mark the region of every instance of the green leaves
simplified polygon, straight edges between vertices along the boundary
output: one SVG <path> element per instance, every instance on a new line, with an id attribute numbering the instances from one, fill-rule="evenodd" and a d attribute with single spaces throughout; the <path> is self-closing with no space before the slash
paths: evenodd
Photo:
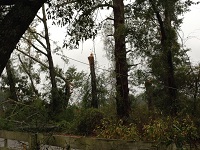
<path id="1" fill-rule="evenodd" d="M 171 144 L 175 143 L 178 148 L 184 148 L 182 147 L 186 144 L 192 143 L 191 142 L 196 140 L 199 138 L 197 128 L 191 118 L 188 115 L 184 117 L 186 118 L 180 118 L 182 119 L 168 117 L 164 119 L 151 120 L 150 124 L 144 125 L 143 131 L 144 129 L 144 135 L 143 137 L 147 140 L 156 142 L 158 145 L 163 143 L 167 145 L 165 146 L 169 146 Z"/>

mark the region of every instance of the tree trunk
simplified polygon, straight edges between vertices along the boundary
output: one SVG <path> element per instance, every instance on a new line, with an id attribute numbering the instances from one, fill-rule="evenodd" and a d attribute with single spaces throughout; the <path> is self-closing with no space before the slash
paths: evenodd
<path id="1" fill-rule="evenodd" d="M 194 87 L 193 102 L 193 106 L 192 115 L 195 116 L 197 115 L 197 110 L 198 102 L 197 104 L 198 100 L 199 88 L 200 74 L 200 69 L 198 69 L 198 72 L 197 77 L 194 72 L 193 70 L 194 76 Z"/>
<path id="2" fill-rule="evenodd" d="M 50 77 L 52 89 L 51 90 L 52 99 L 51 106 L 52 111 L 56 114 L 62 111 L 63 105 L 64 104 L 61 99 L 61 96 L 59 94 L 56 81 L 56 75 L 55 71 L 54 64 L 51 51 L 51 47 L 50 43 L 49 34 L 47 23 L 46 13 L 45 10 L 45 6 L 43 5 L 42 7 L 43 19 L 42 19 L 44 27 L 45 34 L 45 38 L 47 49 L 46 47 L 47 54 L 47 56 L 46 54 L 48 60 L 49 66 L 48 68 L 49 70 Z"/>
<path id="3" fill-rule="evenodd" d="M 25 73 L 27 74 L 29 78 L 31 83 L 31 87 L 35 95 L 35 96 L 39 97 L 39 95 L 38 91 L 35 87 L 34 82 L 32 76 L 31 69 L 26 67 L 26 66 L 23 62 L 20 56 L 18 55 L 19 60 Z"/>
<path id="4" fill-rule="evenodd" d="M 165 26 L 165 34 L 163 39 L 162 40 L 161 44 L 163 51 L 163 52 L 165 56 L 164 60 L 166 64 L 167 80 L 166 84 L 168 89 L 169 95 L 170 113 L 172 116 L 176 116 L 178 111 L 177 96 L 177 88 L 174 77 L 174 69 L 173 58 L 172 51 L 173 43 L 176 42 L 176 39 L 172 33 L 174 29 L 172 29 L 171 22 L 171 16 L 169 11 L 167 8 L 169 7 L 166 7 L 165 10 L 165 18 L 164 22 Z"/>
<path id="5" fill-rule="evenodd" d="M 151 80 L 146 80 L 145 83 L 145 90 L 146 88 L 145 94 L 147 102 L 148 107 L 148 111 L 151 112 L 155 111 L 154 110 L 153 101 L 153 89 L 152 85 Z"/>
<path id="6" fill-rule="evenodd" d="M 164 8 L 164 16 L 165 18 L 163 22 L 163 20 L 160 14 L 160 13 L 156 7 L 154 2 L 151 0 L 149 0 L 152 6 L 155 13 L 160 27 L 161 37 L 161 48 L 162 52 L 163 66 L 165 70 L 165 73 L 163 73 L 165 79 L 164 80 L 164 85 L 166 89 L 168 97 L 168 102 L 169 112 L 172 116 L 176 116 L 178 111 L 177 91 L 177 86 L 174 77 L 174 68 L 172 51 L 173 49 L 173 44 L 177 42 L 175 32 L 173 28 L 172 29 L 171 20 L 172 15 L 174 12 L 174 5 L 175 5 L 173 0 L 169 0 L 168 4 L 166 1 Z"/>
<path id="7" fill-rule="evenodd" d="M 9 59 L 11 54 L 15 48 L 20 39 L 25 32 L 28 28 L 31 22 L 32 22 L 38 11 L 44 3 L 47 0 L 35 0 L 19 1 L 21 0 L 17 1 L 16 0 L 15 4 L 9 12 L 4 18 L 0 24 L 0 75 L 1 75 Z"/>
<path id="8" fill-rule="evenodd" d="M 94 58 L 92 53 L 88 58 L 90 66 L 91 78 L 92 92 L 92 96 L 91 107 L 96 108 L 98 108 L 98 102 L 97 95 L 96 80 L 95 69 L 94 62 Z"/>
<path id="9" fill-rule="evenodd" d="M 9 60 L 6 66 L 6 70 L 8 81 L 8 82 L 10 89 L 10 98 L 16 101 L 18 100 L 17 94 L 16 91 L 17 91 L 15 85 L 16 85 L 13 72 L 12 70 L 11 63 Z"/>
<path id="10" fill-rule="evenodd" d="M 116 82 L 116 95 L 117 113 L 118 117 L 124 119 L 128 117 L 129 117 L 130 105 L 129 99 L 128 76 L 128 66 L 126 57 L 125 38 L 125 26 L 124 9 L 124 5 L 123 0 L 113 0 L 114 21 L 114 25 L 115 31 L 114 30 L 115 47 L 114 51 L 115 59 L 115 63 Z"/>

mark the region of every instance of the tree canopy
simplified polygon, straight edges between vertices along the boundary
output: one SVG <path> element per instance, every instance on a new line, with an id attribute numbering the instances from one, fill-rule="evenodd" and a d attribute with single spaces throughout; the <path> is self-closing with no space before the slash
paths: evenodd
<path id="1" fill-rule="evenodd" d="M 200 97 L 199 93 L 200 75 L 199 65 L 193 65 L 186 53 L 190 50 L 180 43 L 178 33 L 184 19 L 184 13 L 188 12 L 190 6 L 199 4 L 188 0 L 137 0 L 133 1 L 115 0 L 79 0 L 69 1 L 61 0 L 57 1 L 33 0 L 0 0 L 0 61 L 1 83 L 0 102 L 3 104 L 0 108 L 0 115 L 6 122 L 8 118 L 15 121 L 32 118 L 29 122 L 36 126 L 43 125 L 42 120 L 49 120 L 48 125 L 54 124 L 59 126 L 59 130 L 66 129 L 74 133 L 78 132 L 85 135 L 92 134 L 96 131 L 101 136 L 106 137 L 106 132 L 113 138 L 117 134 L 124 138 L 130 132 L 130 137 L 135 138 L 137 132 L 141 134 L 143 139 L 159 140 L 149 134 L 149 128 L 156 132 L 151 135 L 163 134 L 162 139 L 166 142 L 177 142 L 175 135 L 181 136 L 183 130 L 189 131 L 185 129 L 185 124 L 189 124 L 195 134 L 199 133 L 196 127 L 199 123 L 199 113 Z M 68 66 L 68 58 L 65 54 L 65 49 L 73 49 L 78 47 L 81 41 L 89 39 L 93 39 L 98 35 L 102 35 L 105 49 L 112 64 L 110 68 L 95 72 L 99 67 L 94 57 L 94 62 L 90 63 L 91 73 L 78 71 L 75 66 Z M 57 44 L 50 35 L 51 28 L 48 24 L 49 19 L 53 24 L 64 28 L 66 36 L 63 40 L 63 45 Z M 103 20 L 99 20 L 97 13 L 107 9 L 109 12 Z M 58 59 L 67 66 L 67 69 L 57 65 L 54 60 Z M 182 141 L 188 143 L 187 139 L 195 140 L 199 137 L 187 135 L 187 138 Z M 114 125 L 121 131 L 120 133 L 110 132 Z M 133 87 L 143 87 L 142 92 L 136 93 Z M 156 130 L 158 124 L 167 130 Z M 164 134 L 168 129 L 173 135 Z M 177 128 L 172 127 L 170 123 L 171 121 Z M 176 118 L 179 117 L 183 118 L 183 122 Z M 94 131 L 97 124 L 102 124 Z M 175 133 L 178 127 L 180 134 Z M 43 30 L 38 30 L 39 25 Z M 117 120 L 112 120 L 113 116 Z M 34 112 L 33 116 L 30 111 Z M 58 53 L 58 57 L 54 56 Z"/>

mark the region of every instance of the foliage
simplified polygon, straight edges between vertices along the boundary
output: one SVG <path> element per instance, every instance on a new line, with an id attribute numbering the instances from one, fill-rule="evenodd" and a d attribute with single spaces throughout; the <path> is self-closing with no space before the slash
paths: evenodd
<path id="1" fill-rule="evenodd" d="M 86 40 L 95 37 L 99 28 L 99 26 L 97 22 L 95 22 L 95 21 L 97 14 L 95 13 L 101 6 L 108 7 L 110 6 L 109 3 L 104 0 L 99 1 L 93 0 L 78 0 L 70 2 L 67 2 L 62 0 L 57 2 L 57 1 L 51 3 L 51 5 L 47 10 L 48 18 L 53 20 L 53 24 L 55 24 L 62 27 L 65 26 L 67 31 L 66 40 L 64 44 L 64 47 L 68 47 L 73 48 L 78 46 L 80 41 L 82 40 Z"/>
<path id="2" fill-rule="evenodd" d="M 96 127 L 97 126 L 101 124 L 101 120 L 104 118 L 104 114 L 100 111 L 98 109 L 91 108 L 84 110 L 80 111 L 79 116 L 75 119 L 77 119 L 76 123 L 77 129 L 77 133 L 83 135 L 90 135 L 94 134 L 94 130 Z"/>
<path id="3" fill-rule="evenodd" d="M 109 103 L 109 98 L 111 95 L 111 89 L 109 92 L 108 86 L 109 88 L 108 80 L 110 80 L 106 77 L 106 73 L 105 72 L 101 72 L 101 73 L 96 74 L 96 83 L 97 92 L 96 90 L 97 97 L 99 108 L 104 106 L 105 105 Z M 92 97 L 91 95 L 92 89 L 91 84 L 91 80 L 89 79 L 90 75 L 87 79 L 85 78 L 81 78 L 84 79 L 80 82 L 82 82 L 81 88 L 78 94 L 80 95 L 79 98 L 81 100 L 80 102 L 80 106 L 83 108 L 90 108 L 91 106 Z"/>
<path id="4" fill-rule="evenodd" d="M 2 117 L 0 117 L 0 130 L 15 130 L 15 126 L 11 121 L 6 119 Z"/>
<path id="5" fill-rule="evenodd" d="M 35 131 L 36 130 L 40 131 L 48 125 L 48 111 L 44 102 L 39 99 L 35 99 L 37 100 L 26 102 L 21 102 L 11 101 L 7 101 L 7 103 L 4 103 L 4 116 L 2 116 L 2 118 L 6 124 L 6 120 L 10 125 L 8 126 L 7 127 L 2 124 L 1 125 L 2 128 L 6 127 L 6 129 L 11 130 L 15 129 L 18 130 L 23 130 L 32 132 L 33 130 Z M 11 127 L 13 126 L 14 128 Z"/>
<path id="6" fill-rule="evenodd" d="M 194 142 L 199 139 L 199 134 L 198 136 L 197 128 L 191 118 L 188 115 L 184 118 L 175 118 L 167 117 L 163 119 L 161 118 L 153 120 L 148 124 L 144 125 L 143 131 L 144 129 L 144 134 L 143 136 L 144 140 L 153 141 L 157 143 L 158 144 L 166 144 L 167 146 L 173 143 L 175 143 L 177 147 L 181 148 L 184 144 L 190 144 Z"/>
<path id="7" fill-rule="evenodd" d="M 136 125 L 131 123 L 132 124 L 124 125 L 124 124 L 122 120 L 117 120 L 117 121 L 113 119 L 103 119 L 102 122 L 101 126 L 98 126 L 95 130 L 97 137 L 109 139 L 116 139 L 131 140 L 138 141 L 140 136 L 139 135 L 137 130 Z"/>

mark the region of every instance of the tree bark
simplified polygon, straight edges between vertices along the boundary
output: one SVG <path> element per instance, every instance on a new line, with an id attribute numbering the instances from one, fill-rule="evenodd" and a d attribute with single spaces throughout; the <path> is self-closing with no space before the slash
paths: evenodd
<path id="1" fill-rule="evenodd" d="M 116 95 L 117 113 L 118 117 L 124 119 L 129 117 L 130 106 L 129 97 L 128 78 L 128 66 L 126 56 L 125 37 L 125 26 L 124 9 L 124 5 L 123 0 L 113 0 L 114 21 L 114 34 L 115 46 L 114 53 L 115 57 L 115 61 L 116 85 Z"/>
<path id="2" fill-rule="evenodd" d="M 168 89 L 169 95 L 170 113 L 172 116 L 176 116 L 178 111 L 177 94 L 177 87 L 174 76 L 174 69 L 173 58 L 172 51 L 173 43 L 177 41 L 176 40 L 173 34 L 172 35 L 173 30 L 172 32 L 173 29 L 171 25 L 171 16 L 169 10 L 168 11 L 169 6 L 165 8 L 165 18 L 164 22 L 165 28 L 165 37 L 161 43 L 162 48 L 165 56 L 163 57 L 165 57 L 164 61 L 166 61 L 167 80 L 167 85 L 166 83 Z"/>
<path id="3" fill-rule="evenodd" d="M 47 23 L 46 13 L 45 11 L 45 7 L 43 4 L 42 9 L 43 18 L 42 19 L 44 27 L 45 38 L 46 44 L 46 48 L 48 63 L 49 64 L 48 66 L 50 77 L 52 89 L 51 90 L 52 101 L 51 104 L 51 108 L 53 112 L 54 113 L 56 114 L 62 111 L 62 108 L 64 108 L 64 103 L 63 103 L 60 95 L 59 94 L 56 81 L 56 76 L 54 64 L 51 51 L 51 46 L 49 37 L 49 33 Z"/>
<path id="4" fill-rule="evenodd" d="M 162 19 L 162 18 L 159 11 L 157 9 L 154 2 L 151 0 L 149 0 L 156 15 L 158 23 L 159 23 L 161 35 L 161 46 L 163 61 L 163 66 L 165 70 L 165 75 L 164 73 L 165 78 L 164 80 L 165 88 L 167 89 L 168 93 L 168 102 L 169 112 L 172 116 L 176 116 L 178 111 L 177 91 L 177 87 L 174 76 L 174 70 L 173 57 L 172 53 L 173 47 L 174 42 L 178 42 L 176 40 L 176 35 L 173 33 L 174 31 L 173 27 L 172 29 L 171 21 L 172 13 L 174 13 L 174 9 L 173 8 L 175 4 L 176 3 L 172 0 L 169 2 L 168 3 L 166 2 L 164 7 L 164 15 L 165 19 Z"/>
<path id="5" fill-rule="evenodd" d="M 145 90 L 146 88 L 145 94 L 147 102 L 148 107 L 148 111 L 151 112 L 155 111 L 154 110 L 153 101 L 153 89 L 152 85 L 151 80 L 146 80 L 145 83 Z"/>
<path id="6" fill-rule="evenodd" d="M 98 102 L 97 95 L 96 80 L 95 69 L 94 62 L 94 58 L 92 53 L 88 58 L 90 66 L 91 78 L 92 92 L 92 96 L 91 107 L 96 108 L 98 108 Z"/>
<path id="7" fill-rule="evenodd" d="M 9 59 L 11 54 L 15 48 L 20 39 L 25 32 L 28 28 L 31 22 L 32 22 L 38 11 L 45 2 L 46 0 L 30 0 L 25 1 L 21 0 L 23 1 L 16 1 L 15 4 L 9 12 L 4 18 L 0 24 L 0 75 L 1 75 Z M 3 5 L 4 0 L 0 1 Z"/>
<path id="8" fill-rule="evenodd" d="M 17 89 L 16 91 L 16 86 L 14 85 L 16 85 L 13 72 L 12 70 L 11 63 L 9 60 L 6 66 L 6 70 L 8 81 L 8 82 L 10 89 L 10 98 L 16 101 L 18 101 L 17 92 L 16 94 Z"/>

